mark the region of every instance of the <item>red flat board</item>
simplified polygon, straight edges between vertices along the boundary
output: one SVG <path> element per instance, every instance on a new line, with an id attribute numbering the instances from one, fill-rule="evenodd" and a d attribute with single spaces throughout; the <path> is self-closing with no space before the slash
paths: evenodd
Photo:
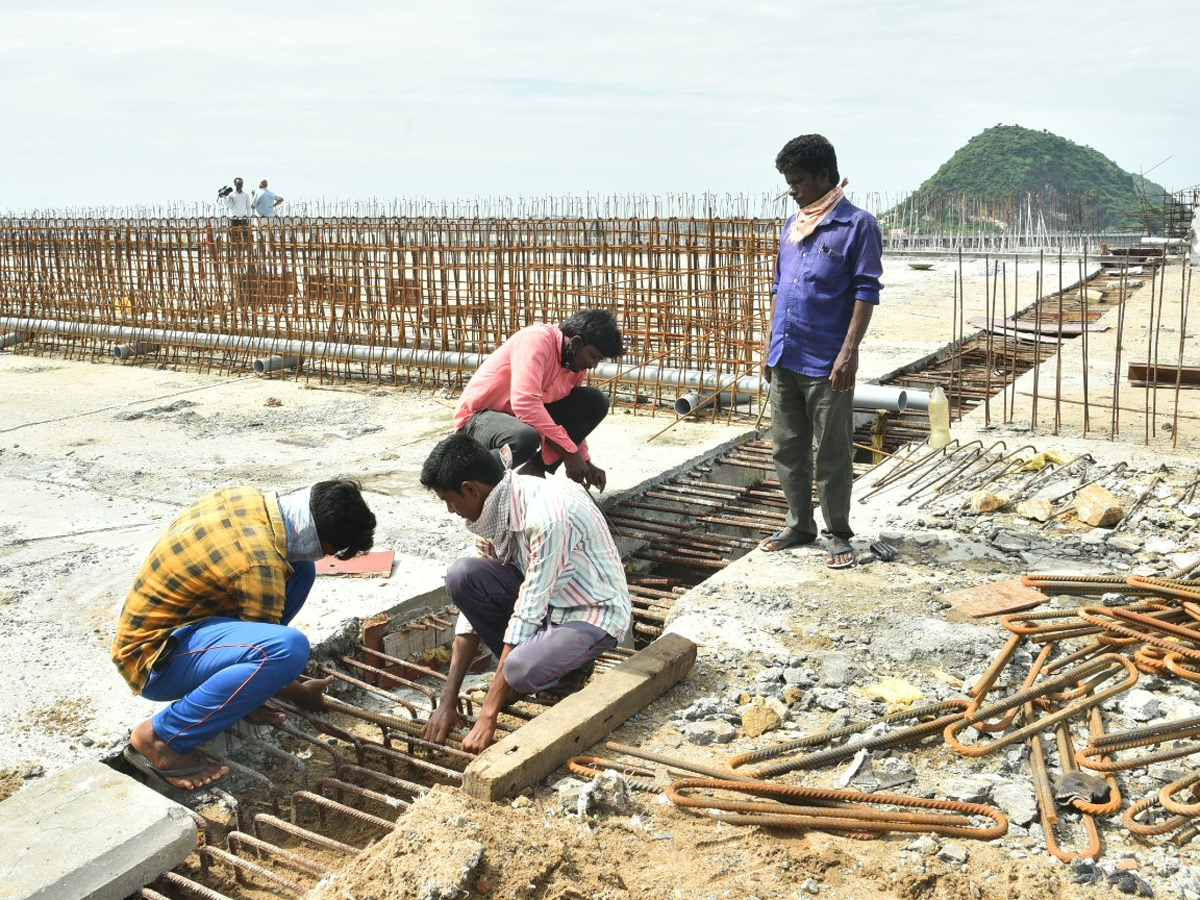
<path id="1" fill-rule="evenodd" d="M 1001 615 L 1028 609 L 1044 603 L 1049 597 L 1037 589 L 1025 585 L 1018 579 L 1014 579 L 957 591 L 943 595 L 943 599 L 949 602 L 959 611 L 975 618 L 996 615 Z"/>
<path id="2" fill-rule="evenodd" d="M 327 556 L 316 562 L 316 575 L 343 575 L 380 574 L 386 577 L 390 576 L 394 560 L 394 551 L 375 551 L 359 555 L 347 560 L 340 560 L 333 556 Z"/>

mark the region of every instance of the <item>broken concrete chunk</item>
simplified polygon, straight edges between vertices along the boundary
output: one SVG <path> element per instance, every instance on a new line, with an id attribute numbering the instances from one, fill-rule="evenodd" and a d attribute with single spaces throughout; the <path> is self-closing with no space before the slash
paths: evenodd
<path id="1" fill-rule="evenodd" d="M 1121 520 L 1124 515 L 1124 511 L 1117 498 L 1109 491 L 1098 484 L 1091 484 L 1083 488 L 1076 497 L 1074 508 L 1079 519 L 1089 525 L 1096 527 L 1111 527 Z"/>
<path id="2" fill-rule="evenodd" d="M 938 858 L 945 862 L 955 865 L 965 865 L 968 859 L 968 851 L 964 845 L 954 842 L 949 842 L 944 845 L 938 853 Z"/>
<path id="3" fill-rule="evenodd" d="M 942 792 L 948 799 L 965 802 L 976 803 L 985 803 L 990 802 L 993 786 L 992 780 L 981 776 L 973 775 L 961 777 L 952 777 L 946 780 L 942 787 Z"/>
<path id="4" fill-rule="evenodd" d="M 1047 499 L 1035 498 L 1022 501 L 1016 507 L 1017 514 L 1025 518 L 1040 522 L 1047 522 L 1053 515 L 1053 505 Z"/>
<path id="5" fill-rule="evenodd" d="M 727 722 L 719 720 L 708 720 L 708 721 L 688 723 L 683 730 L 684 736 L 690 741 L 701 746 L 706 746 L 715 743 L 723 744 L 728 743 L 734 739 L 736 732 L 733 726 Z"/>
<path id="6" fill-rule="evenodd" d="M 1009 496 L 1001 494 L 996 494 L 985 489 L 981 489 L 972 492 L 970 506 L 972 510 L 983 513 L 989 513 L 998 511 L 1004 508 L 1009 502 Z"/>
<path id="7" fill-rule="evenodd" d="M 1018 825 L 1027 826 L 1037 818 L 1038 812 L 1036 799 L 1032 783 L 1028 779 L 1014 778 L 993 787 L 992 796 L 995 802 L 1009 817 L 1010 821 Z"/>
<path id="8" fill-rule="evenodd" d="M 1163 555 L 1174 553 L 1179 548 L 1179 544 L 1172 540 L 1161 537 L 1154 537 L 1146 540 L 1145 544 L 1143 549 L 1147 552 Z"/>
<path id="9" fill-rule="evenodd" d="M 1133 538 L 1116 536 L 1111 536 L 1105 543 L 1108 548 L 1123 553 L 1135 553 L 1141 550 L 1141 543 Z"/>
<path id="10" fill-rule="evenodd" d="M 850 656 L 846 654 L 832 651 L 819 653 L 819 681 L 821 685 L 828 687 L 840 687 L 854 682 L 858 676 L 858 670 Z"/>
<path id="11" fill-rule="evenodd" d="M 1157 717 L 1160 711 L 1160 705 L 1158 697 L 1153 693 L 1136 687 L 1122 696 L 1119 701 L 1121 714 L 1137 722 L 1147 722 Z"/>

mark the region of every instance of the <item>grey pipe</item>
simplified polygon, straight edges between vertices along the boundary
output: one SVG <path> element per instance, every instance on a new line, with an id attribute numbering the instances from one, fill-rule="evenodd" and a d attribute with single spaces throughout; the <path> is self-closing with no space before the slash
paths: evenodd
<path id="1" fill-rule="evenodd" d="M 711 402 L 712 394 L 702 395 L 697 392 L 690 392 L 677 398 L 674 404 L 674 410 L 677 415 L 684 416 L 691 414 L 695 409 L 703 404 L 707 407 Z M 752 399 L 751 395 L 743 394 L 734 395 L 728 392 L 724 392 L 719 395 L 718 403 L 723 407 L 747 403 Z"/>
<path id="2" fill-rule="evenodd" d="M 12 333 L 0 335 L 0 350 L 21 343 L 25 340 L 25 335 L 21 332 L 12 332 Z"/>
<path id="3" fill-rule="evenodd" d="M 284 369 L 295 369 L 299 364 L 299 357 L 295 356 L 271 355 L 273 356 L 256 359 L 253 364 L 253 368 L 256 374 L 260 375 Z"/>
<path id="4" fill-rule="evenodd" d="M 7 329 L 109 339 L 130 344 L 145 343 L 189 346 L 204 349 L 248 351 L 263 357 L 278 355 L 309 357 L 383 365 L 413 365 L 466 371 L 478 368 L 489 354 L 444 350 L 399 348 L 199 332 L 189 332 L 133 326 L 0 316 L 0 330 Z M 606 380 L 649 382 L 706 392 L 717 391 L 756 394 L 767 388 L 760 376 L 722 376 L 697 370 L 668 368 L 643 364 L 602 363 L 592 370 L 596 377 Z M 855 389 L 855 407 L 903 410 L 909 403 L 907 391 L 883 386 L 859 384 Z"/>
<path id="5" fill-rule="evenodd" d="M 122 360 L 141 355 L 146 355 L 157 353 L 159 348 L 157 344 L 141 343 L 126 344 L 122 343 L 115 346 L 113 350 L 113 355 L 118 359 Z"/>

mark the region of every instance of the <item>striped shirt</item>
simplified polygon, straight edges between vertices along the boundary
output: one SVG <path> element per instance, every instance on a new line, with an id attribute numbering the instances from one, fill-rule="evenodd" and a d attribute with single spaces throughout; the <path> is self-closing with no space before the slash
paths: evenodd
<path id="1" fill-rule="evenodd" d="M 287 541 L 284 521 L 276 495 L 237 485 L 212 492 L 181 513 L 151 551 L 125 601 L 112 650 L 113 662 L 136 694 L 145 687 L 151 667 L 168 636 L 179 627 L 211 616 L 279 624 L 284 611 L 287 583 L 294 570 L 287 560 Z"/>
<path id="2" fill-rule="evenodd" d="M 541 628 L 548 614 L 554 625 L 569 621 L 584 621 L 621 640 L 629 629 L 631 614 L 629 593 L 620 556 L 601 512 L 589 495 L 578 484 L 513 474 L 512 483 L 513 505 L 511 526 L 516 535 L 517 555 L 513 562 L 525 575 L 503 642 L 516 646 L 527 640 Z"/>

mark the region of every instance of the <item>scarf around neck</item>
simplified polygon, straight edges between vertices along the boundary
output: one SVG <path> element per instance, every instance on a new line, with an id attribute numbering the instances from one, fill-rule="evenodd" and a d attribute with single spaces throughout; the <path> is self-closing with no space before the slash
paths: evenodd
<path id="1" fill-rule="evenodd" d="M 320 560 L 325 556 L 311 511 L 310 503 L 311 485 L 309 487 L 278 497 L 281 513 L 283 517 L 286 530 L 287 550 L 287 558 L 289 562 Z"/>
<path id="2" fill-rule="evenodd" d="M 473 522 L 468 522 L 467 527 L 470 532 L 492 544 L 496 557 L 503 562 L 511 563 L 515 557 L 516 550 L 511 523 L 513 503 L 512 496 L 512 470 L 506 468 L 502 478 L 491 491 L 484 502 L 479 518 Z"/>
<path id="3" fill-rule="evenodd" d="M 848 178 L 844 178 L 840 184 L 816 201 L 799 209 L 794 217 L 789 233 L 788 238 L 791 243 L 798 243 L 810 235 L 830 211 L 838 205 L 844 197 L 843 188 L 849 183 Z"/>

